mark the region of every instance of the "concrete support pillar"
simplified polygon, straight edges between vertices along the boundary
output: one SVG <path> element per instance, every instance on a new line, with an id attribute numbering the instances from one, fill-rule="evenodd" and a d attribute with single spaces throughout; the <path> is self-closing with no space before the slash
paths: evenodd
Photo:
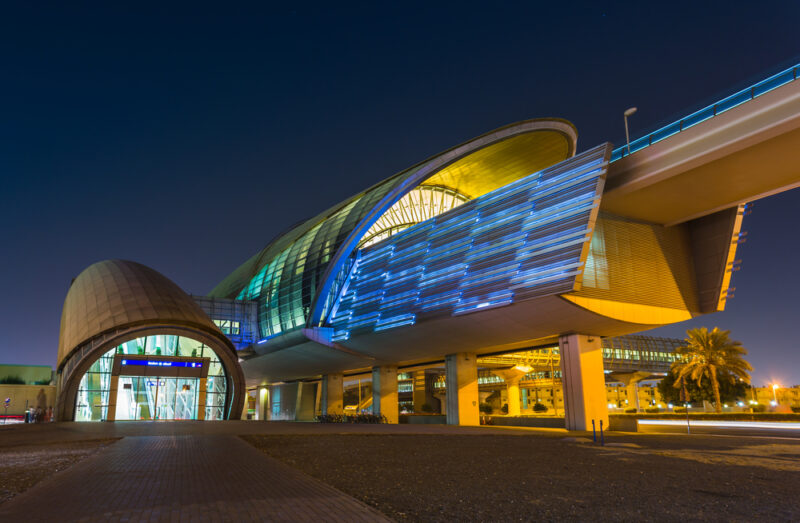
<path id="1" fill-rule="evenodd" d="M 109 395 L 106 419 L 108 421 L 115 421 L 116 411 L 116 405 L 118 393 L 118 387 L 119 375 L 112 375 L 110 379 L 109 390 Z"/>
<path id="2" fill-rule="evenodd" d="M 531 367 L 524 365 L 518 365 L 509 369 L 503 369 L 493 370 L 492 372 L 502 378 L 505 382 L 507 395 L 508 413 L 509 416 L 517 416 L 521 415 L 520 402 L 521 404 L 519 384 L 522 377 L 531 370 Z"/>
<path id="3" fill-rule="evenodd" d="M 606 397 L 602 350 L 600 337 L 574 334 L 559 337 L 560 361 L 562 377 L 565 411 L 565 423 L 567 430 L 591 430 L 594 419 L 599 429 L 599 421 L 603 422 L 604 427 L 608 428 L 608 410 Z"/>
<path id="4" fill-rule="evenodd" d="M 267 386 L 262 386 L 257 389 L 257 420 L 266 420 L 268 411 L 269 401 L 269 390 Z"/>
<path id="5" fill-rule="evenodd" d="M 626 385 L 626 391 L 628 402 L 629 407 L 633 407 L 637 409 L 637 412 L 640 408 L 638 393 L 638 382 L 632 381 Z"/>
<path id="6" fill-rule="evenodd" d="M 446 415 L 447 413 L 447 407 L 446 392 L 435 392 L 433 395 L 435 399 L 437 399 L 439 403 L 440 408 L 438 413 Z"/>
<path id="7" fill-rule="evenodd" d="M 434 383 L 436 380 L 436 374 L 427 372 L 423 370 L 413 372 L 413 393 L 412 397 L 414 412 L 421 413 L 423 405 L 428 404 L 434 413 L 436 411 L 437 399 L 434 394 Z"/>
<path id="8" fill-rule="evenodd" d="M 316 389 L 317 383 L 296 382 L 296 393 L 294 407 L 294 421 L 313 421 L 315 416 Z"/>
<path id="9" fill-rule="evenodd" d="M 638 382 L 649 377 L 652 374 L 645 372 L 634 372 L 632 373 L 614 375 L 613 380 L 619 380 L 626 388 L 626 393 L 628 401 L 628 406 L 636 408 L 638 410 L 640 409 L 640 405 L 638 393 Z"/>
<path id="10" fill-rule="evenodd" d="M 415 371 L 412 376 L 412 395 L 413 409 L 415 413 L 422 413 L 422 405 L 428 403 L 426 397 L 426 379 L 424 371 Z"/>
<path id="11" fill-rule="evenodd" d="M 324 415 L 343 414 L 343 375 L 340 373 L 336 374 L 330 374 L 322 376 L 320 405 L 322 414 Z"/>
<path id="12" fill-rule="evenodd" d="M 447 423 L 451 425 L 479 425 L 480 421 L 477 367 L 477 356 L 473 353 L 458 353 L 446 355 L 446 379 Z"/>
<path id="13" fill-rule="evenodd" d="M 381 366 L 373 368 L 372 377 L 372 392 L 373 396 L 372 407 L 372 411 L 374 415 L 381 415 L 385 416 L 388 422 L 395 424 L 399 422 L 398 392 L 397 371 L 397 366 Z"/>
<path id="14" fill-rule="evenodd" d="M 268 406 L 266 419 L 274 421 L 282 420 L 286 420 L 285 413 L 287 399 L 286 398 L 286 391 L 287 385 L 268 385 L 268 392 L 269 404 Z"/>
<path id="15" fill-rule="evenodd" d="M 302 407 L 303 401 L 303 396 L 304 390 L 302 382 L 297 382 L 295 392 L 296 396 L 295 397 L 295 403 L 294 407 L 295 421 L 299 421 L 299 413 Z"/>
<path id="16" fill-rule="evenodd" d="M 521 412 L 520 405 L 521 401 L 520 397 L 519 378 L 515 378 L 506 382 L 508 402 L 508 416 L 519 416 Z"/>

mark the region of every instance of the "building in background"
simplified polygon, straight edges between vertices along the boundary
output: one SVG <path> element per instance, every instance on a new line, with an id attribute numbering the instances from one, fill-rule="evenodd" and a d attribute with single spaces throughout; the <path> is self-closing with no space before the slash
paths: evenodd
<path id="1" fill-rule="evenodd" d="M 24 365 L 0 364 L 0 406 L 0 416 L 7 416 L 12 419 L 17 420 L 22 418 L 28 409 L 56 407 L 56 391 L 54 373 L 51 367 L 44 365 Z M 5 407 L 5 400 L 8 400 L 8 408 Z"/>

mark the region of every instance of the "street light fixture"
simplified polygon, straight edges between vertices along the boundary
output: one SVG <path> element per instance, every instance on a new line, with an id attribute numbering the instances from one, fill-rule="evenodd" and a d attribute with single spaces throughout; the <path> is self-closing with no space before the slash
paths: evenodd
<path id="1" fill-rule="evenodd" d="M 631 116 L 637 112 L 637 107 L 631 107 L 624 111 L 624 120 L 626 137 L 627 147 L 627 152 L 629 156 L 631 153 L 630 148 L 630 144 L 628 124 L 628 117 Z"/>
<path id="2" fill-rule="evenodd" d="M 778 384 L 774 384 L 772 385 L 773 393 L 773 398 L 775 402 L 775 404 L 778 404 L 776 393 L 776 392 L 779 387 L 779 385 Z"/>

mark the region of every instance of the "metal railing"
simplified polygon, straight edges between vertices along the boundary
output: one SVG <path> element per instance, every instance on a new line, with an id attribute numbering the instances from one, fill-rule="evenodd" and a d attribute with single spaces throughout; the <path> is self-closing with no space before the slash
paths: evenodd
<path id="1" fill-rule="evenodd" d="M 796 80 L 800 71 L 800 63 L 765 79 L 751 86 L 737 92 L 719 101 L 633 141 L 617 148 L 612 151 L 611 162 L 618 160 L 714 117 L 762 95 L 776 88 Z"/>

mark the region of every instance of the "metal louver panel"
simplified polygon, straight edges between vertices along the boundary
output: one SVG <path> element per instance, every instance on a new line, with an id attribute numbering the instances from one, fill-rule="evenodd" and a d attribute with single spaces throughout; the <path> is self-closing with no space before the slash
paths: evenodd
<path id="1" fill-rule="evenodd" d="M 552 167 L 530 175 L 461 205 L 453 210 L 418 224 L 358 252 L 337 302 L 332 309 L 329 323 L 334 329 L 334 341 L 348 339 L 353 333 L 377 331 L 413 324 L 427 316 L 464 314 L 543 296 L 573 291 L 587 255 L 606 169 L 610 147 L 605 144 Z"/>

